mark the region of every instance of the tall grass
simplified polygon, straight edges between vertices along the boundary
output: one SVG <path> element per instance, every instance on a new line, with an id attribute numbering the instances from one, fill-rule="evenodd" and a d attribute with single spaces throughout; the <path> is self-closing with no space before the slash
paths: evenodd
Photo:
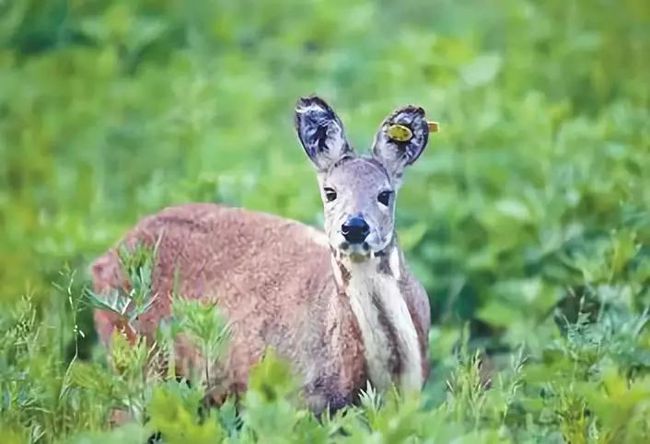
<path id="1" fill-rule="evenodd" d="M 142 442 L 157 433 L 167 442 L 348 442 L 647 442 L 650 344 L 646 325 L 650 300 L 650 85 L 650 8 L 644 0 L 498 1 L 486 6 L 485 2 L 330 0 L 256 2 L 143 0 L 18 0 L 0 2 L 0 418 L 4 442 Z M 331 417 L 316 418 L 301 409 L 288 368 L 271 355 L 258 368 L 239 411 L 230 403 L 218 410 L 206 410 L 201 400 L 210 380 L 210 367 L 227 345 L 227 322 L 215 311 L 177 299 L 179 316 L 163 323 L 155 349 L 143 341 L 132 347 L 117 335 L 109 353 L 97 344 L 90 308 L 104 302 L 137 330 L 137 310 L 147 310 L 147 256 L 126 256 L 135 291 L 100 301 L 88 292 L 87 264 L 143 215 L 180 201 L 213 201 L 276 213 L 319 226 L 321 210 L 313 174 L 292 132 L 291 113 L 297 96 L 314 92 L 323 95 L 336 107 L 357 150 L 367 148 L 382 117 L 404 102 L 421 104 L 442 129 L 409 173 L 399 197 L 398 231 L 409 262 L 430 295 L 434 323 L 429 340 L 434 369 L 420 400 L 367 391 L 363 404 Z M 165 372 L 150 371 L 144 363 L 173 360 L 171 342 L 178 333 L 190 336 L 205 358 L 190 382 L 176 380 L 173 366 Z M 108 419 L 118 411 L 132 419 L 127 425 L 108 431 Z M 123 304 L 136 298 L 136 312 Z"/>

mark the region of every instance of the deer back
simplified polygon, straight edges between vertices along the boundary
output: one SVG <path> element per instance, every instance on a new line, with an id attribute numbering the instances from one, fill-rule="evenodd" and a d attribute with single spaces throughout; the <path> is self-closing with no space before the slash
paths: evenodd
<path id="1" fill-rule="evenodd" d="M 137 321 L 137 333 L 152 340 L 161 321 L 171 315 L 171 296 L 173 291 L 186 298 L 199 299 L 207 304 L 216 304 L 226 317 L 231 327 L 231 340 L 219 372 L 214 372 L 214 397 L 244 391 L 250 366 L 258 361 L 268 346 L 273 347 L 303 379 L 308 403 L 315 405 L 351 403 L 354 391 L 365 383 L 363 348 L 358 329 L 346 298 L 338 292 L 332 273 L 329 250 L 321 232 L 297 222 L 265 214 L 210 204 L 188 204 L 166 209 L 139 222 L 118 244 L 133 247 L 138 243 L 156 247 L 155 263 L 152 272 L 152 306 Z M 121 269 L 115 247 L 96 260 L 92 267 L 95 292 L 104 293 L 116 288 L 128 289 L 129 284 Z M 121 320 L 115 315 L 105 311 L 95 311 L 95 322 L 100 338 L 107 344 Z M 197 350 L 185 343 L 178 343 L 178 367 L 181 372 L 200 365 L 201 357 Z"/>

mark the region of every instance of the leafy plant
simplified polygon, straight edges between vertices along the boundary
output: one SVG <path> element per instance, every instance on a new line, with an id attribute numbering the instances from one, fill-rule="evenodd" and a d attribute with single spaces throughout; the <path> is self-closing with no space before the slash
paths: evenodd
<path id="1" fill-rule="evenodd" d="M 570 442 L 627 443 L 648 441 L 648 401 L 650 274 L 650 168 L 649 9 L 646 1 L 500 1 L 486 8 L 484 2 L 331 0 L 257 2 L 116 0 L 106 1 L 0 0 L 0 337 L 0 426 L 3 442 L 143 442 L 147 440 L 225 442 Z M 138 319 L 151 308 L 155 245 L 135 245 L 119 253 L 130 287 L 105 295 L 93 295 L 85 271 L 91 260 L 115 242 L 137 219 L 164 206 L 185 201 L 219 202 L 274 213 L 319 226 L 322 212 L 311 169 L 297 145 L 290 120 L 296 97 L 315 91 L 337 106 L 356 149 L 368 148 L 379 121 L 397 105 L 419 103 L 442 128 L 409 173 L 399 197 L 398 230 L 409 264 L 429 293 L 434 323 L 430 333 L 431 377 L 420 398 L 406 399 L 367 390 L 360 405 L 317 418 L 302 408 L 292 370 L 270 352 L 251 375 L 250 388 L 242 400 L 207 411 L 204 394 L 219 383 L 218 360 L 228 349 L 228 321 L 213 307 L 174 294 L 172 317 L 163 321 L 155 338 L 139 338 Z M 117 334 L 109 351 L 97 345 L 92 310 L 109 310 L 121 318 L 128 339 Z M 201 355 L 189 380 L 177 381 L 175 343 L 188 340 Z M 127 413 L 126 425 L 109 428 L 114 412 Z"/>

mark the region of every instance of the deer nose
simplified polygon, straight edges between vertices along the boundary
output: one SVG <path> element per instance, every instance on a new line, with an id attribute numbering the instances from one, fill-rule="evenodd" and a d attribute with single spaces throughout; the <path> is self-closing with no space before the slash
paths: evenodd
<path id="1" fill-rule="evenodd" d="M 366 222 L 362 217 L 356 216 L 349 219 L 343 224 L 341 228 L 341 232 L 348 243 L 357 244 L 363 242 L 369 234 L 370 228 Z"/>

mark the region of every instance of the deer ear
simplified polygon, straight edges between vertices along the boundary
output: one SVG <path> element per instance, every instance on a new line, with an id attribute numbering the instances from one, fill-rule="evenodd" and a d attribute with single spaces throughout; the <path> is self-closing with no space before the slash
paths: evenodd
<path id="1" fill-rule="evenodd" d="M 412 106 L 406 106 L 395 111 L 384 120 L 376 135 L 373 148 L 373 155 L 398 182 L 401 178 L 404 168 L 416 161 L 427 145 L 429 132 L 424 110 L 420 107 Z"/>
<path id="2" fill-rule="evenodd" d="M 352 154 L 352 150 L 346 138 L 343 126 L 339 118 L 328 104 L 318 96 L 300 98 L 297 103 L 295 111 L 295 125 L 298 136 L 308 156 L 320 171 L 325 171 L 335 162 L 348 154 Z"/>

